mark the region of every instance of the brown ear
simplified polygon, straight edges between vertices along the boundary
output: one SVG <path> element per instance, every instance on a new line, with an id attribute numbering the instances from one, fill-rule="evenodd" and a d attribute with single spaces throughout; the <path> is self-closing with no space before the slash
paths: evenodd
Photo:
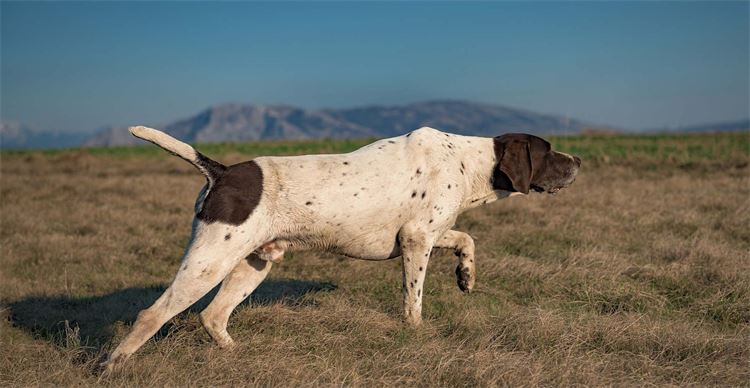
<path id="1" fill-rule="evenodd" d="M 532 166 L 528 142 L 515 139 L 502 139 L 500 144 L 502 147 L 502 154 L 498 157 L 499 161 L 496 168 L 509 179 L 513 190 L 526 194 L 529 193 L 532 174 Z M 497 188 L 501 188 L 505 186 L 502 181 L 504 177 L 496 173 L 493 185 Z M 496 143 L 496 153 L 498 147 Z"/>
<path id="2" fill-rule="evenodd" d="M 532 178 L 544 168 L 545 155 L 551 148 L 549 142 L 536 136 L 519 133 L 508 133 L 494 138 L 494 148 L 497 164 L 493 173 L 492 182 L 494 190 L 520 191 L 525 194 L 529 193 Z"/>

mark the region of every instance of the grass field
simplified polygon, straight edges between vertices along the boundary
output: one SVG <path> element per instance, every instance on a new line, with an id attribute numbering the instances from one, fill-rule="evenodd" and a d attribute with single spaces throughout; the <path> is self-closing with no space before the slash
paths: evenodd
<path id="1" fill-rule="evenodd" d="M 1 153 L 0 166 L 0 386 L 17 385 L 381 385 L 402 384 L 432 386 L 559 385 L 748 385 L 750 372 L 750 135 L 743 133 L 687 136 L 600 136 L 551 138 L 555 148 L 582 156 L 584 168 L 573 186 L 555 196 L 539 195 L 504 200 L 465 213 L 455 227 L 476 237 L 478 282 L 474 293 L 463 295 L 454 280 L 455 257 L 449 252 L 433 251 L 425 288 L 423 327 L 414 330 L 401 322 L 401 261 L 364 262 L 318 253 L 289 253 L 256 292 L 231 317 L 229 331 L 239 345 L 232 351 L 219 350 L 200 326 L 197 315 L 206 299 L 170 322 L 115 375 L 99 381 L 95 365 L 125 335 L 137 312 L 151 304 L 172 279 L 189 236 L 193 201 L 204 180 L 190 165 L 153 147 Z M 258 155 L 339 152 L 354 149 L 367 141 L 321 141 L 207 145 L 198 149 L 224 162 L 238 162 Z"/>

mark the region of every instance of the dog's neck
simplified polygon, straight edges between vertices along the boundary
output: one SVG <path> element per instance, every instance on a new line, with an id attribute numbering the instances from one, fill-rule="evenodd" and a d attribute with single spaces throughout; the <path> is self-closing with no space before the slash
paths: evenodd
<path id="1" fill-rule="evenodd" d="M 457 150 L 457 154 L 462 155 L 459 163 L 463 162 L 464 180 L 468 186 L 465 190 L 465 194 L 461 206 L 461 212 L 500 199 L 523 194 L 504 190 L 494 190 L 492 182 L 492 176 L 497 160 L 494 149 L 494 140 L 490 138 L 452 135 L 453 143 Z"/>

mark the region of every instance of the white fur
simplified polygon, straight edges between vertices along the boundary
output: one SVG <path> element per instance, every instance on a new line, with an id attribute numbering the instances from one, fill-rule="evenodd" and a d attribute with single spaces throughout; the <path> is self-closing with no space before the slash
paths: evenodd
<path id="1" fill-rule="evenodd" d="M 110 369 L 135 351 L 169 319 L 189 306 L 223 280 L 222 287 L 213 301 L 201 315 L 202 322 L 213 338 L 222 346 L 230 346 L 233 342 L 226 329 L 229 314 L 265 277 L 273 262 L 280 261 L 284 251 L 308 249 L 325 250 L 361 259 L 382 260 L 402 255 L 404 262 L 403 282 L 404 314 L 407 321 L 417 326 L 421 321 L 422 292 L 430 252 L 433 247 L 454 249 L 459 257 L 459 269 L 464 269 L 466 290 L 472 288 L 475 275 L 474 242 L 467 234 L 450 230 L 459 214 L 466 210 L 513 194 L 506 191 L 494 191 L 491 184 L 493 169 L 496 163 L 492 139 L 448 134 L 424 126 L 406 135 L 378 141 L 348 154 L 278 157 L 261 157 L 254 160 L 263 171 L 263 188 L 260 202 L 245 222 L 237 226 L 215 222 L 209 225 L 197 219 L 193 238 L 173 283 L 153 305 L 140 314 L 131 332 L 110 356 L 106 366 Z M 143 127 L 131 127 L 131 132 L 164 148 L 191 162 L 197 157 L 193 148 L 156 130 Z"/>
<path id="2" fill-rule="evenodd" d="M 197 168 L 210 180 L 212 179 L 208 171 L 198 161 L 198 153 L 193 147 L 170 136 L 165 133 L 155 129 L 143 126 L 134 126 L 129 128 L 129 132 L 136 137 L 146 140 L 187 161 L 194 165 Z"/>
<path id="3" fill-rule="evenodd" d="M 274 214 L 266 228 L 269 240 L 282 241 L 293 250 L 319 248 L 361 259 L 380 260 L 390 258 L 394 248 L 395 238 L 406 223 L 415 222 L 426 227 L 424 232 L 433 236 L 433 241 L 451 227 L 461 212 L 511 194 L 505 191 L 495 192 L 490 183 L 495 158 L 492 139 L 452 135 L 425 127 L 406 135 L 378 141 L 348 154 L 256 158 L 264 173 L 262 205 L 272 209 Z"/>
<path id="4" fill-rule="evenodd" d="M 196 152 L 193 147 L 170 136 L 160 131 L 143 126 L 134 126 L 129 128 L 129 132 L 136 137 L 149 141 L 182 158 L 193 163 L 197 157 Z"/>

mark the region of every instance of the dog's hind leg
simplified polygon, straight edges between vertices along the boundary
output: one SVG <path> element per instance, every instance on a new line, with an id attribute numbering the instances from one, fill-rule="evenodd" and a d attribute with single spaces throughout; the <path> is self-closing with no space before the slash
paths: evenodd
<path id="1" fill-rule="evenodd" d="M 232 312 L 241 302 L 247 298 L 266 277 L 272 266 L 272 262 L 260 259 L 257 254 L 253 253 L 244 260 L 240 261 L 227 277 L 223 281 L 220 289 L 210 304 L 201 312 L 200 317 L 202 323 L 211 337 L 218 343 L 220 347 L 227 348 L 233 346 L 234 342 L 227 330 L 228 321 Z"/>
<path id="2" fill-rule="evenodd" d="M 473 239 L 467 234 L 459 231 L 449 230 L 444 233 L 436 242 L 435 247 L 453 249 L 455 254 L 460 259 L 456 270 L 457 282 L 460 289 L 465 292 L 470 292 L 474 286 L 476 278 L 476 272 L 475 268 L 474 255 L 475 248 Z"/>
<path id="3" fill-rule="evenodd" d="M 110 355 L 105 364 L 105 373 L 111 371 L 138 349 L 161 328 L 164 323 L 193 304 L 223 280 L 238 263 L 260 245 L 260 241 L 250 241 L 237 238 L 230 239 L 226 238 L 237 228 L 220 223 L 204 224 L 200 223 L 196 229 L 194 237 L 178 272 L 169 288 L 156 300 L 152 306 L 140 312 L 130 332 Z"/>

